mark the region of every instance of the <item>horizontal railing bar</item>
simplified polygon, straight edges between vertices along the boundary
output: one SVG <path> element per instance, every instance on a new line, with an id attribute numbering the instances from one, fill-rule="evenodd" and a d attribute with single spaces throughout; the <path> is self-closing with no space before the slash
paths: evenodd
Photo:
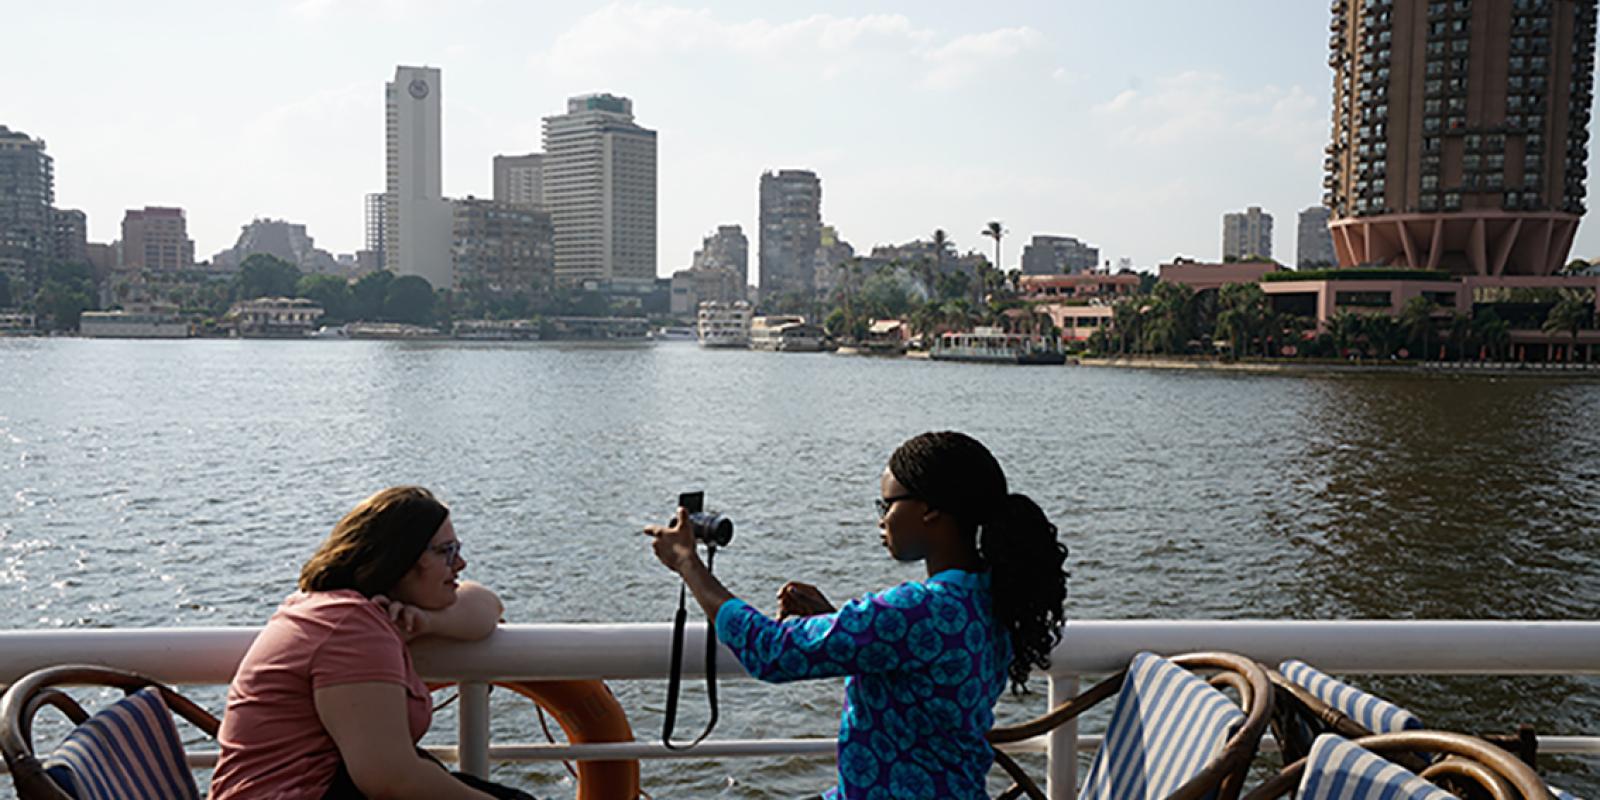
<path id="1" fill-rule="evenodd" d="M 489 753 L 492 762 L 534 762 L 564 760 L 575 761 L 631 759 L 681 759 L 709 757 L 831 756 L 838 743 L 831 737 L 763 740 L 711 740 L 689 750 L 668 750 L 659 743 L 640 742 L 575 745 L 549 744 L 511 744 L 490 746 Z M 1600 736 L 1537 736 L 1540 755 L 1600 756 Z M 220 754 L 215 750 L 192 750 L 187 752 L 187 762 L 191 768 L 213 768 Z M 1042 754 L 1045 750 L 1045 737 L 1037 737 L 1003 746 L 1005 752 Z M 457 762 L 457 748 L 448 745 L 423 748 L 441 761 Z M 1091 753 L 1101 745 L 1101 735 L 1084 735 L 1079 738 L 1078 751 Z M 1260 752 L 1276 752 L 1278 748 L 1274 738 L 1267 734 L 1261 741 Z M 0 762 L 0 775 L 7 772 L 6 766 Z"/>
<path id="2" fill-rule="evenodd" d="M 1229 650 L 1272 664 L 1295 657 L 1333 673 L 1404 674 L 1600 674 L 1600 621 L 1289 621 L 1070 621 L 1052 658 L 1051 673 L 1058 676 L 1105 674 L 1118 670 L 1140 649 L 1169 654 L 1197 650 Z M 609 680 L 660 679 L 668 675 L 671 626 L 664 624 L 549 624 L 545 625 L 504 625 L 488 639 L 470 643 L 420 642 L 415 645 L 415 665 L 424 678 L 437 681 L 596 679 Z M 0 684 L 37 669 L 65 663 L 102 664 L 142 672 L 174 684 L 227 684 L 258 628 L 0 630 Z M 703 674 L 705 624 L 688 626 L 683 672 L 691 677 Z M 719 651 L 719 674 L 745 679 L 744 670 L 725 648 Z"/>

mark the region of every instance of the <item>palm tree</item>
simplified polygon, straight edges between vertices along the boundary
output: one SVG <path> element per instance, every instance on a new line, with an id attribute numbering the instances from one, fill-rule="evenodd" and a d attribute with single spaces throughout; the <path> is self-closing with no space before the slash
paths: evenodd
<path id="1" fill-rule="evenodd" d="M 1466 345 L 1472 334 L 1472 320 L 1469 314 L 1457 311 L 1452 314 L 1449 326 L 1449 337 L 1456 350 L 1456 361 L 1464 361 L 1464 353 Z"/>
<path id="2" fill-rule="evenodd" d="M 1506 348 L 1510 345 L 1510 325 L 1491 308 L 1480 314 L 1474 316 L 1473 321 L 1474 332 L 1489 355 L 1496 360 L 1503 360 Z"/>
<path id="3" fill-rule="evenodd" d="M 1571 363 L 1576 349 L 1579 332 L 1589 321 L 1591 314 L 1590 305 L 1575 293 L 1563 292 L 1561 299 L 1550 309 L 1542 326 L 1542 330 L 1547 334 L 1554 335 L 1564 332 L 1568 333 L 1571 338 L 1566 360 Z"/>
<path id="4" fill-rule="evenodd" d="M 953 241 L 949 239 L 948 235 L 944 229 L 939 228 L 934 230 L 931 237 L 935 252 L 935 265 L 939 273 L 942 274 L 944 257 L 947 251 L 954 246 Z"/>
<path id="5" fill-rule="evenodd" d="M 1141 301 L 1130 297 L 1116 302 L 1113 307 L 1113 325 L 1118 337 L 1118 353 L 1124 355 L 1128 352 L 1130 342 L 1138 342 L 1141 337 L 1142 315 Z"/>
<path id="6" fill-rule="evenodd" d="M 1001 243 L 1003 238 L 1008 232 L 1003 226 L 1002 222 L 998 220 L 990 220 L 980 234 L 995 241 L 995 258 L 992 266 L 998 270 L 1001 265 Z M 980 292 L 983 285 L 983 281 L 979 280 Z"/>
<path id="7" fill-rule="evenodd" d="M 1339 310 L 1329 317 L 1327 323 L 1329 331 L 1332 335 L 1337 355 L 1342 358 L 1348 350 L 1355 345 L 1363 330 L 1362 317 L 1346 310 Z"/>
<path id="8" fill-rule="evenodd" d="M 1419 295 L 1408 300 L 1402 309 L 1399 319 L 1399 326 L 1405 333 L 1410 344 L 1415 345 L 1420 341 L 1421 345 L 1419 354 L 1422 359 L 1427 360 L 1433 326 L 1432 314 L 1435 304 L 1425 296 Z"/>

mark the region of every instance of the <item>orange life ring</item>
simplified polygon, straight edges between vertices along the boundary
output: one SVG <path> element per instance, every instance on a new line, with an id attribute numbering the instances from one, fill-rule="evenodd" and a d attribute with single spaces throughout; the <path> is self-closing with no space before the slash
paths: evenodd
<path id="1" fill-rule="evenodd" d="M 572 744 L 635 741 L 624 709 L 604 682 L 596 680 L 568 680 L 562 681 L 497 682 L 495 683 L 530 699 L 552 715 Z M 637 800 L 640 796 L 640 767 L 637 759 L 612 761 L 580 761 L 577 765 L 578 800 Z"/>

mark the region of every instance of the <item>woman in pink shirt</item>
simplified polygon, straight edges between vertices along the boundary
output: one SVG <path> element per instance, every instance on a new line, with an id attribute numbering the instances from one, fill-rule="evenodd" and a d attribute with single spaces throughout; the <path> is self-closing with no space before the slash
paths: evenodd
<path id="1" fill-rule="evenodd" d="M 528 797 L 518 791 L 451 774 L 415 748 L 431 722 L 431 695 L 414 668 L 407 643 L 424 635 L 474 641 L 493 633 L 503 609 L 497 597 L 482 585 L 456 580 L 466 565 L 446 507 L 421 487 L 395 487 L 375 493 L 342 518 L 301 571 L 298 591 L 285 600 L 250 647 L 232 681 L 219 735 L 221 756 L 211 784 L 210 800 L 314 800 L 336 797 L 409 798 Z"/>

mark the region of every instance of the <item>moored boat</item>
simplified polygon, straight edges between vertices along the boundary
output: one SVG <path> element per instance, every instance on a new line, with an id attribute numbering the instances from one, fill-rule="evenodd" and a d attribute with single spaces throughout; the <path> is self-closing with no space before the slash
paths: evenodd
<path id="1" fill-rule="evenodd" d="M 1016 364 L 1023 365 L 1060 365 L 1065 363 L 1066 355 L 1055 341 L 1039 335 L 1008 333 L 994 327 L 979 326 L 970 332 L 951 332 L 943 334 L 937 339 L 929 357 L 936 360 Z"/>

